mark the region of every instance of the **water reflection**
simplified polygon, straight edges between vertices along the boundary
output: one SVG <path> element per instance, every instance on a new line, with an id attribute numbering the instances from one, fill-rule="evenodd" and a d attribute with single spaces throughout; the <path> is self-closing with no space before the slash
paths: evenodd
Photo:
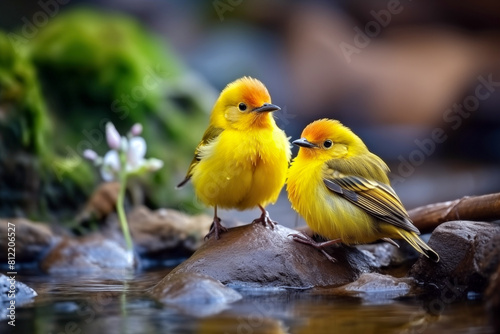
<path id="1" fill-rule="evenodd" d="M 32 333 L 36 334 L 85 333 L 147 333 L 293 333 L 456 333 L 461 332 L 494 333 L 487 323 L 487 319 L 480 300 L 471 300 L 447 305 L 439 315 L 428 314 L 425 310 L 425 302 L 418 298 L 409 297 L 392 299 L 380 294 L 381 303 L 367 303 L 364 297 L 333 296 L 313 290 L 298 290 L 276 289 L 267 290 L 239 289 L 244 298 L 218 314 L 205 317 L 200 316 L 197 306 L 187 306 L 180 310 L 172 306 L 164 305 L 147 296 L 146 291 L 163 277 L 169 271 L 159 270 L 134 275 L 130 273 L 113 277 L 81 277 L 27 276 L 21 278 L 40 294 L 32 305 L 17 310 L 16 328 L 10 327 L 4 322 L 0 323 L 0 333 Z"/>

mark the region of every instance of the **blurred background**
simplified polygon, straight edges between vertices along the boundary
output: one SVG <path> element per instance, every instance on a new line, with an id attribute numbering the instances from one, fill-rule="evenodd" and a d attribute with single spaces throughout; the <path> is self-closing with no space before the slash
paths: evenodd
<path id="1" fill-rule="evenodd" d="M 190 212 L 205 210 L 195 199 L 190 185 L 177 192 L 173 188 L 184 176 L 196 145 L 208 123 L 208 115 L 219 92 L 226 84 L 243 75 L 258 77 L 268 87 L 274 102 L 283 108 L 276 116 L 278 125 L 295 140 L 310 121 L 325 117 L 338 119 L 361 137 L 372 151 L 383 158 L 390 166 L 393 185 L 408 209 L 433 202 L 500 191 L 500 4 L 496 1 L 407 0 L 353 1 L 218 0 L 212 1 L 51 0 L 19 1 L 0 3 L 0 215 L 44 217 L 63 220 L 72 218 L 101 179 L 94 167 L 80 158 L 84 148 L 92 148 L 102 155 L 105 151 L 104 124 L 110 119 L 123 134 L 137 121 L 144 124 L 149 156 L 161 158 L 166 164 L 162 170 L 136 182 L 135 187 L 141 190 L 135 199 L 152 207 L 172 207 Z M 296 217 L 284 196 L 270 211 L 273 218 L 287 225 L 293 225 Z M 256 212 L 242 213 L 230 212 L 234 219 L 248 221 L 257 216 Z"/>

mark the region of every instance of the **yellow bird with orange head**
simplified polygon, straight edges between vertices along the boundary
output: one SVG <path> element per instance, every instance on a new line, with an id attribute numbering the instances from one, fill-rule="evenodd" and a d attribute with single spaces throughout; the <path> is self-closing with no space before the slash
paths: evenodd
<path id="1" fill-rule="evenodd" d="M 274 223 L 270 218 L 265 206 L 276 201 L 285 182 L 286 174 L 291 154 L 290 143 L 284 132 L 276 124 L 271 112 L 280 111 L 279 107 L 271 103 L 271 98 L 266 87 L 258 79 L 243 77 L 227 85 L 218 98 L 212 110 L 209 125 L 195 151 L 195 155 L 185 178 L 177 187 L 182 186 L 191 179 L 197 196 L 205 204 L 214 207 L 214 219 L 212 228 L 207 237 L 214 234 L 217 240 L 225 230 L 217 213 L 217 208 L 231 208 L 242 210 L 259 207 L 262 213 L 256 221 L 272 227 Z"/>
<path id="2" fill-rule="evenodd" d="M 294 240 L 319 248 L 331 260 L 335 260 L 322 248 L 334 243 L 355 244 L 370 243 L 381 239 L 395 244 L 391 238 L 405 240 L 416 250 L 434 261 L 439 261 L 439 255 L 419 238 L 419 230 L 415 227 L 397 195 L 391 187 L 387 174 L 389 169 L 382 159 L 370 152 L 362 140 L 349 129 L 336 120 L 322 119 L 308 125 L 303 131 L 300 139 L 293 141 L 300 149 L 289 170 L 287 184 L 287 192 L 293 208 L 303 216 L 312 231 L 330 240 L 320 244 L 305 234 L 293 234 Z"/>

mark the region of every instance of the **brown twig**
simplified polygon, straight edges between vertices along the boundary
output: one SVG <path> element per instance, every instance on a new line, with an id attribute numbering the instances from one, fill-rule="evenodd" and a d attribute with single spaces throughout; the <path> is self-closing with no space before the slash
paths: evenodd
<path id="1" fill-rule="evenodd" d="M 408 212 L 415 226 L 423 233 L 431 232 L 439 225 L 447 221 L 456 220 L 489 221 L 500 219 L 500 193 L 479 196 L 465 197 L 453 201 L 431 204 L 413 209 Z"/>

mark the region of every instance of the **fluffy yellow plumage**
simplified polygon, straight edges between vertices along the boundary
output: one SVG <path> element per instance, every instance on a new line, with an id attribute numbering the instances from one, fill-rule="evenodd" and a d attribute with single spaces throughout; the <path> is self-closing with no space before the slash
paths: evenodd
<path id="1" fill-rule="evenodd" d="M 351 244 L 369 243 L 381 239 L 391 242 L 391 238 L 406 240 L 419 252 L 436 261 L 440 260 L 438 254 L 434 251 L 418 237 L 419 231 L 412 223 L 405 209 L 390 184 L 387 174 L 389 170 L 386 164 L 377 156 L 369 151 L 363 141 L 349 129 L 336 120 L 322 119 L 309 124 L 304 130 L 300 139 L 292 142 L 300 147 L 298 155 L 293 161 L 289 170 L 287 185 L 288 196 L 294 209 L 303 216 L 310 228 L 316 233 L 333 241 L 320 244 L 304 235 L 294 235 L 294 240 L 312 245 L 318 248 L 336 242 Z"/>
<path id="2" fill-rule="evenodd" d="M 258 80 L 246 76 L 227 85 L 220 95 L 213 108 L 209 126 L 195 152 L 195 156 L 190 166 L 185 179 L 179 186 L 183 185 L 191 178 L 197 196 L 206 204 L 214 207 L 214 225 L 207 237 L 213 233 L 219 238 L 219 234 L 225 230 L 220 224 L 220 220 L 217 216 L 217 208 L 233 208 L 244 210 L 259 206 L 263 214 L 257 221 L 273 226 L 267 212 L 264 208 L 268 203 L 275 203 L 284 184 L 291 153 L 290 144 L 284 132 L 278 128 L 271 114 L 274 111 L 281 110 L 278 106 L 271 104 L 271 98 L 265 86 Z"/>

